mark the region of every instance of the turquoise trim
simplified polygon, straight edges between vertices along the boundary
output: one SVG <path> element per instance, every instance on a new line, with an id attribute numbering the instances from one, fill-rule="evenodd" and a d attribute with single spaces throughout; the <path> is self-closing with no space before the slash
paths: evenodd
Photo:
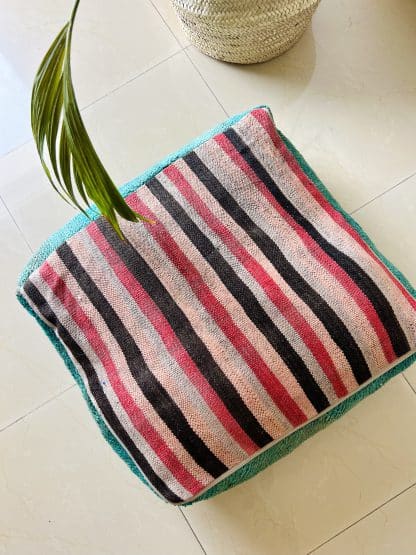
<path id="1" fill-rule="evenodd" d="M 377 390 L 389 380 L 409 367 L 416 359 L 416 352 L 324 414 L 297 430 L 250 461 L 193 501 L 182 505 L 187 506 L 218 494 L 249 479 L 271 464 L 289 453 L 304 441 L 343 415 L 360 401 Z M 150 487 L 145 478 L 127 451 L 110 430 L 92 402 L 84 383 L 65 348 L 53 331 L 33 310 L 18 291 L 17 297 L 20 303 L 38 322 L 57 350 L 83 394 L 85 400 L 104 437 L 114 450 L 125 462 L 141 481 Z M 302 156 L 284 135 L 279 132 L 288 148 L 294 156 L 306 174 L 336 210 L 340 212 L 344 217 L 408 291 L 412 296 L 416 297 L 416 291 L 402 273 L 381 253 L 358 223 L 347 213 L 342 208 L 312 170 Z M 155 165 L 143 174 L 121 187 L 122 196 L 126 196 L 131 193 L 177 159 L 183 156 L 214 136 L 236 123 L 253 110 L 251 109 L 230 118 Z M 33 256 L 18 279 L 21 287 L 31 273 L 38 268 L 49 255 L 61 244 L 89 223 L 90 219 L 80 213 L 44 243 L 38 253 Z M 94 221 L 100 215 L 92 208 L 87 215 Z M 265 108 L 272 115 L 268 106 L 260 106 L 256 108 Z"/>

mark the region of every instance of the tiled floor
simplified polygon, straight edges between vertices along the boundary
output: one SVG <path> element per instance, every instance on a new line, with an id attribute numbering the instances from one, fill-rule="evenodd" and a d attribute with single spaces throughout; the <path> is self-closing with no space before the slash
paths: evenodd
<path id="1" fill-rule="evenodd" d="M 2 386 L 0 397 L 0 553 L 10 555 L 198 554 L 221 555 L 371 555 L 412 554 L 416 552 L 416 368 L 410 369 L 336 423 L 248 483 L 206 502 L 181 510 L 164 505 L 143 488 L 101 438 L 65 368 L 33 321 L 26 316 L 14 300 L 15 277 L 39 242 L 71 216 L 73 211 L 58 199 L 45 182 L 31 139 L 28 115 L 31 81 L 41 56 L 69 12 L 73 0 L 0 0 L 0 259 L 2 280 L 0 334 Z M 73 59 L 76 85 L 87 127 L 111 175 L 121 183 L 229 115 L 256 104 L 269 103 L 282 130 L 292 139 L 338 199 L 357 218 L 389 258 L 416 283 L 416 154 L 416 33 L 416 6 L 413 0 L 323 0 L 307 33 L 289 53 L 269 63 L 248 67 L 232 66 L 209 59 L 187 44 L 168 0 L 90 0 L 81 3 L 74 39 Z"/>

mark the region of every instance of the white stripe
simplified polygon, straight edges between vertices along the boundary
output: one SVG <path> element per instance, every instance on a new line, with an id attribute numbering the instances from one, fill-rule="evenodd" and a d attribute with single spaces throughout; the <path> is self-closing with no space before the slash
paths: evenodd
<path id="1" fill-rule="evenodd" d="M 130 240 L 156 274 L 161 266 L 166 269 L 162 275 L 157 275 L 163 285 L 173 298 L 190 322 L 195 332 L 201 339 L 225 375 L 233 384 L 247 406 L 267 431 L 271 433 L 270 426 L 265 419 L 278 423 L 285 428 L 290 425 L 269 396 L 267 392 L 235 348 L 199 300 L 184 277 L 168 257 L 156 240 L 149 236 L 145 243 L 141 237 L 131 236 Z M 169 217 L 164 208 L 145 186 L 140 192 L 147 205 L 156 211 L 165 225 L 169 222 Z M 185 242 L 189 240 L 172 220 L 171 222 L 176 226 L 171 235 L 180 242 L 183 249 Z M 198 266 L 200 271 L 204 275 L 206 263 L 203 259 L 203 265 Z M 210 342 L 219 348 L 216 353 L 211 350 Z M 189 254 L 188 246 L 184 250 Z M 276 431 L 271 435 L 275 436 Z"/>
<path id="2" fill-rule="evenodd" d="M 382 351 L 377 334 L 368 321 L 365 315 L 357 303 L 353 301 L 351 296 L 332 275 L 308 250 L 298 235 L 262 194 L 257 189 L 243 171 L 233 163 L 219 145 L 215 146 L 215 155 L 223 157 L 223 163 L 228 160 L 228 165 L 224 164 L 222 168 L 222 177 L 217 175 L 227 190 L 256 224 L 262 230 L 276 243 L 289 262 L 296 270 L 328 304 L 342 320 L 361 349 L 369 366 L 373 371 L 384 366 L 387 362 Z M 210 163 L 210 159 L 201 151 L 201 158 L 215 175 L 216 168 Z"/>
<path id="3" fill-rule="evenodd" d="M 228 467 L 236 457 L 240 460 L 246 456 L 246 452 L 238 445 L 212 411 L 197 389 L 192 383 L 177 362 L 169 352 L 160 336 L 136 303 L 128 291 L 121 282 L 97 246 L 86 232 L 83 237 L 83 241 L 90 256 L 97 260 L 97 264 L 102 272 L 102 280 L 99 287 L 105 291 L 108 287 L 112 287 L 113 293 L 119 298 L 124 310 L 118 312 L 119 316 L 129 333 L 138 341 L 144 358 L 149 367 L 184 415 L 192 428 L 193 413 L 198 413 L 198 419 L 203 422 L 206 428 L 200 436 L 209 449 L 221 460 L 225 457 L 215 447 L 215 443 L 220 443 L 225 452 L 231 451 L 234 455 L 231 461 L 223 460 Z M 146 341 L 151 343 L 153 348 L 151 353 L 139 339 L 144 332 L 147 336 Z M 208 477 L 204 470 L 198 467 L 191 469 L 192 473 L 202 474 Z M 212 442 L 213 437 L 217 438 L 216 442 Z M 113 285 L 117 283 L 117 291 Z M 164 380 L 164 375 L 170 379 Z"/>
<path id="4" fill-rule="evenodd" d="M 326 395 L 331 403 L 336 401 L 338 397 L 335 393 L 332 385 L 320 366 L 297 332 L 290 324 L 285 317 L 272 302 L 261 286 L 237 258 L 231 252 L 222 242 L 219 250 L 221 255 L 229 264 L 236 274 L 251 291 L 259 303 L 276 326 L 282 333 L 296 352 L 302 359 L 315 379 Z M 174 185 L 169 182 L 166 175 L 160 178 L 166 188 L 185 210 L 189 216 L 197 226 L 216 245 L 220 236 L 213 232 L 206 222 L 201 218 L 197 212 L 179 192 Z M 247 245 L 242 245 L 248 250 Z M 213 206 L 208 207 L 212 210 Z"/>

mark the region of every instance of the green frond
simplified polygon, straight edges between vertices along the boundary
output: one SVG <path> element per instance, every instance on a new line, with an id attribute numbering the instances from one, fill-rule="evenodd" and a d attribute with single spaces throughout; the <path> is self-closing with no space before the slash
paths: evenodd
<path id="1" fill-rule="evenodd" d="M 135 212 L 128 206 L 101 162 L 88 135 L 78 107 L 72 82 L 70 56 L 73 25 L 80 0 L 76 0 L 70 19 L 60 32 L 53 42 L 41 63 L 33 85 L 31 104 L 31 117 L 32 131 L 43 168 L 51 184 L 62 198 L 83 212 L 92 202 L 113 227 L 121 238 L 124 238 L 118 222 L 117 216 L 133 222 L 144 221 L 152 221 Z"/>

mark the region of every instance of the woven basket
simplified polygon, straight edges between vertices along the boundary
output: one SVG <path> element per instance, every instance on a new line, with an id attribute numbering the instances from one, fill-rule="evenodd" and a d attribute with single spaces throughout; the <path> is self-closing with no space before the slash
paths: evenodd
<path id="1" fill-rule="evenodd" d="M 220 60 L 244 64 L 266 61 L 285 52 L 300 38 L 309 23 L 318 4 L 319 0 L 177 0 L 172 0 L 174 6 L 190 41 L 205 54 Z"/>

